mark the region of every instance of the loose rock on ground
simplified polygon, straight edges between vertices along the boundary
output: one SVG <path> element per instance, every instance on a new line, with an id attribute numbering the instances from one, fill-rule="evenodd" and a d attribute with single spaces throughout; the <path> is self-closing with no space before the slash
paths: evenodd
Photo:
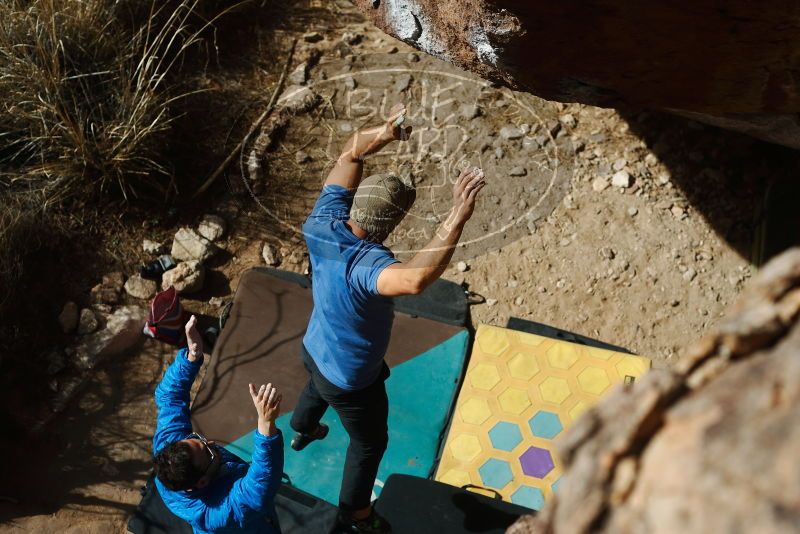
<path id="1" fill-rule="evenodd" d="M 173 286 L 178 293 L 193 293 L 202 289 L 205 278 L 205 269 L 201 262 L 197 260 L 190 260 L 178 264 L 175 268 L 168 271 L 162 276 L 162 289 L 167 289 Z"/>
<path id="2" fill-rule="evenodd" d="M 97 318 L 92 310 L 88 308 L 81 309 L 77 332 L 77 333 L 81 335 L 89 334 L 95 331 L 98 326 L 98 322 Z"/>
<path id="3" fill-rule="evenodd" d="M 266 264 L 270 266 L 278 266 L 281 262 L 281 255 L 275 246 L 269 243 L 264 243 L 262 250 L 262 256 Z"/>
<path id="4" fill-rule="evenodd" d="M 103 275 L 102 282 L 93 287 L 91 291 L 92 302 L 104 304 L 119 304 L 124 282 L 124 275 L 120 272 L 114 272 Z"/>
<path id="5" fill-rule="evenodd" d="M 184 227 L 179 229 L 174 238 L 171 251 L 171 255 L 177 260 L 192 261 L 190 260 L 204 261 L 212 257 L 216 251 L 215 246 L 207 239 L 188 227 Z"/>
<path id="6" fill-rule="evenodd" d="M 226 227 L 225 220 L 221 217 L 216 215 L 205 215 L 201 220 L 198 226 L 198 234 L 212 242 L 219 240 L 224 235 Z"/>
<path id="7" fill-rule="evenodd" d="M 161 243 L 147 239 L 143 239 L 142 246 L 143 251 L 148 254 L 154 255 L 162 253 L 164 249 L 164 245 Z"/>
<path id="8" fill-rule="evenodd" d="M 152 298 L 157 293 L 157 284 L 155 281 L 142 278 L 139 274 L 135 274 L 129 277 L 124 286 L 126 292 L 134 298 L 147 300 Z"/>

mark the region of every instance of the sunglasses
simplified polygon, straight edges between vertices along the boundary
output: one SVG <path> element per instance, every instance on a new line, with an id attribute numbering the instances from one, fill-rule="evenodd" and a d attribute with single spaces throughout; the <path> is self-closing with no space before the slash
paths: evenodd
<path id="1" fill-rule="evenodd" d="M 195 439 L 199 441 L 203 444 L 206 451 L 209 457 L 209 462 L 206 467 L 201 477 L 206 475 L 216 459 L 216 454 L 213 447 L 209 444 L 207 438 L 200 434 L 193 431 L 186 439 Z"/>

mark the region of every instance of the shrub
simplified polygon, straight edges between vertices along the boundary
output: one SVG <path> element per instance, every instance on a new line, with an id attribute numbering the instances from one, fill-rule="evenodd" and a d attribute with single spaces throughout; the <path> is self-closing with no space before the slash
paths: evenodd
<path id="1" fill-rule="evenodd" d="M 99 0 L 5 0 L 0 3 L 0 165 L 2 183 L 15 191 L 23 190 L 36 194 L 44 207 L 71 196 L 115 190 L 127 198 L 142 194 L 161 195 L 169 189 L 168 168 L 160 158 L 168 139 L 171 102 L 187 94 L 168 86 L 167 78 L 203 29 L 189 29 L 198 1 L 159 2 Z"/>

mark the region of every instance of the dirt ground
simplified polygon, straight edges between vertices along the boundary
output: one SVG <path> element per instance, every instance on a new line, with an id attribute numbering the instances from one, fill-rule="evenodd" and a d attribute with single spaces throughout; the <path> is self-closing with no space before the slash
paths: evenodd
<path id="1" fill-rule="evenodd" d="M 299 227 L 341 145 L 354 128 L 373 123 L 398 99 L 408 104 L 415 133 L 409 141 L 367 161 L 367 173 L 411 168 L 420 192 L 414 211 L 390 243 L 403 259 L 424 243 L 448 207 L 449 182 L 464 164 L 482 165 L 488 182 L 457 257 L 444 275 L 486 298 L 486 302 L 472 307 L 472 322 L 504 325 L 510 316 L 541 322 L 618 345 L 652 358 L 656 367 L 673 365 L 683 348 L 714 324 L 750 277 L 752 248 L 767 180 L 785 172 L 774 148 L 751 139 L 664 114 L 554 103 L 501 88 L 417 52 L 370 26 L 347 4 L 312 2 L 286 8 L 287 26 L 268 21 L 250 36 L 219 40 L 220 65 L 207 71 L 197 84 L 213 90 L 181 122 L 194 122 L 194 146 L 183 145 L 179 172 L 208 175 L 261 110 L 279 73 L 291 40 L 299 39 L 297 58 L 307 57 L 311 46 L 323 53 L 318 65 L 309 68 L 307 85 L 323 97 L 316 109 L 296 116 L 263 155 L 264 175 L 253 180 L 244 169 L 233 168 L 202 201 L 185 208 L 176 221 L 160 225 L 138 224 L 131 234 L 137 248 L 143 236 L 167 242 L 180 224 L 195 224 L 198 213 L 217 212 L 229 221 L 222 253 L 210 263 L 206 288 L 183 301 L 190 310 L 213 317 L 232 295 L 242 271 L 263 263 L 262 244 L 273 243 L 282 258 L 280 268 L 302 271 L 307 267 Z M 122 532 L 149 471 L 150 443 L 156 417 L 151 394 L 171 357 L 171 350 L 147 340 L 132 353 L 103 365 L 76 400 L 39 436 L 20 439 L 0 502 L 0 530 L 12 532 Z M 131 272 L 146 258 L 142 252 L 130 258 Z M 302 36 L 317 31 L 323 39 L 310 44 Z"/>

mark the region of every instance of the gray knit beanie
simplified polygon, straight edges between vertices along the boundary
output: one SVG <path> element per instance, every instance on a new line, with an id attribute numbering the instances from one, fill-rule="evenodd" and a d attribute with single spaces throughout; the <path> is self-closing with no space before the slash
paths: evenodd
<path id="1" fill-rule="evenodd" d="M 350 213 L 351 219 L 367 232 L 367 240 L 379 243 L 383 242 L 404 217 L 413 204 L 416 196 L 416 191 L 410 175 L 402 178 L 392 174 L 375 174 L 363 180 L 356 191 Z"/>

